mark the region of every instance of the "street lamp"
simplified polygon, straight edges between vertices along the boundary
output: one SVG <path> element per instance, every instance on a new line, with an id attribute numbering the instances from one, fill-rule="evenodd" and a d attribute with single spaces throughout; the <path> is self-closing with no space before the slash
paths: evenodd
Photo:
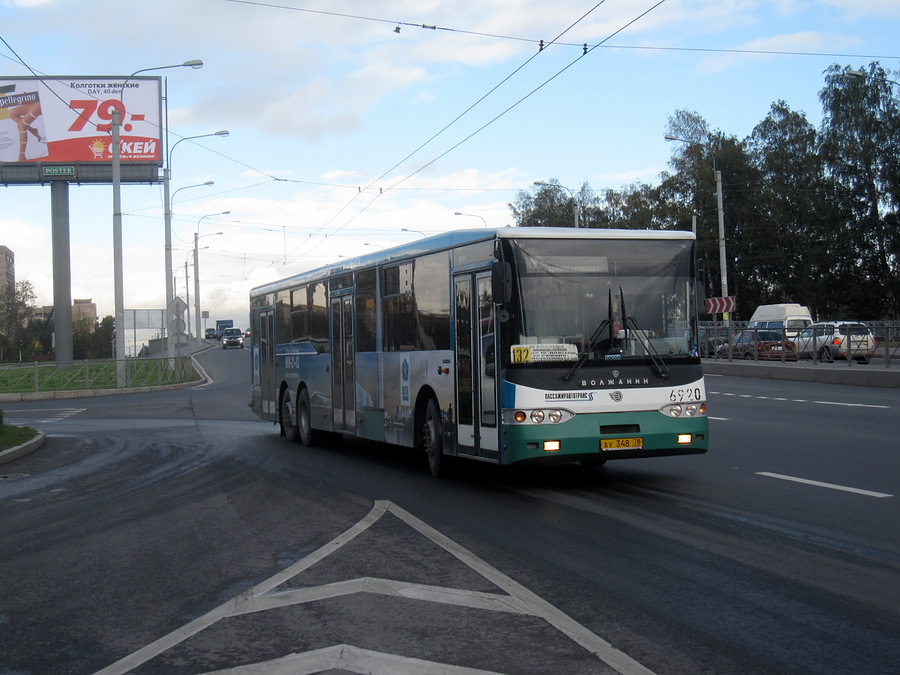
<path id="1" fill-rule="evenodd" d="M 174 316 L 172 305 L 174 298 L 172 287 L 173 272 L 172 253 L 172 237 L 171 226 L 172 210 L 171 206 L 174 193 L 170 199 L 171 158 L 175 148 L 183 141 L 214 136 L 227 137 L 230 133 L 226 130 L 221 130 L 216 132 L 181 138 L 169 148 L 163 173 L 165 210 L 165 249 L 166 301 L 165 313 L 166 319 L 167 350 L 169 358 L 175 357 L 175 346 L 173 341 L 167 337 L 171 334 L 171 326 Z M 204 184 L 213 185 L 212 180 Z"/>
<path id="2" fill-rule="evenodd" d="M 173 304 L 175 293 L 174 271 L 171 265 L 171 245 L 167 249 L 167 261 L 170 272 L 170 276 L 166 285 L 166 293 L 167 301 L 165 310 L 166 324 L 167 356 L 172 359 L 175 355 L 175 342 L 170 339 L 172 328 L 174 313 L 170 307 Z M 179 188 L 172 193 L 171 198 L 167 203 L 172 204 L 177 193 L 182 190 L 215 185 L 214 181 L 210 180 L 203 183 L 185 186 Z M 171 206 L 166 209 L 167 223 L 171 222 Z M 171 228 L 170 225 L 166 227 L 169 243 L 171 243 Z M 176 336 L 179 331 L 175 330 Z"/>
<path id="3" fill-rule="evenodd" d="M 718 239 L 720 268 L 721 290 L 722 297 L 729 297 L 726 260 L 726 245 L 724 225 L 724 217 L 722 183 L 721 171 L 717 170 L 715 164 L 715 155 L 711 147 L 707 144 L 694 141 L 689 141 L 667 133 L 664 138 L 668 141 L 675 141 L 685 143 L 691 145 L 700 145 L 708 149 L 712 158 L 716 182 L 717 205 L 718 217 Z"/>
<path id="4" fill-rule="evenodd" d="M 862 71 L 847 69 L 846 74 L 854 78 L 859 78 L 864 79 L 868 77 L 868 74 Z M 900 86 L 900 82 L 895 81 L 885 77 L 881 77 L 877 79 L 882 79 L 887 82 L 891 83 L 895 85 Z"/>
<path id="5" fill-rule="evenodd" d="M 200 224 L 203 219 L 221 215 L 227 215 L 232 213 L 228 210 L 218 213 L 205 215 L 198 219 L 197 225 L 197 229 L 194 235 L 194 259 L 195 275 L 194 279 L 195 301 L 195 326 L 196 330 L 195 334 L 199 340 L 201 334 L 200 331 L 201 312 L 200 305 L 199 280 L 199 253 L 198 243 L 199 239 L 208 236 L 216 236 L 224 234 L 220 232 L 200 236 L 199 231 Z"/>
<path id="6" fill-rule="evenodd" d="M 203 63 L 199 58 L 179 64 L 140 69 L 128 76 L 123 82 L 119 97 L 119 107 L 114 106 L 111 115 L 112 150 L 113 220 L 114 277 L 115 311 L 115 344 L 117 364 L 117 383 L 119 387 L 125 387 L 125 364 L 118 361 L 125 358 L 124 304 L 124 271 L 122 246 L 121 181 L 121 162 L 120 129 L 122 121 L 120 117 L 126 82 L 140 73 L 181 67 L 202 68 Z"/>
<path id="7" fill-rule="evenodd" d="M 481 219 L 483 223 L 485 228 L 487 228 L 487 224 L 485 218 L 477 214 L 472 214 L 459 212 L 455 212 L 454 215 L 456 216 L 460 216 L 475 217 Z"/>
<path id="8" fill-rule="evenodd" d="M 580 204 L 577 200 L 573 191 L 565 186 L 558 184 L 549 183 L 541 181 L 534 181 L 533 185 L 555 188 L 561 188 L 568 191 L 573 201 L 574 219 L 574 224 L 575 228 L 580 228 Z"/>
<path id="9" fill-rule="evenodd" d="M 406 232 L 411 232 L 419 234 L 424 237 L 428 236 L 423 232 L 418 230 L 406 228 L 401 228 L 401 231 Z"/>

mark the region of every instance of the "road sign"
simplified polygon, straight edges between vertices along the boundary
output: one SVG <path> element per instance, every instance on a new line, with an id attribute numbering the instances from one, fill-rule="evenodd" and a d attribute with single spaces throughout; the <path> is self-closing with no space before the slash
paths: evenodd
<path id="1" fill-rule="evenodd" d="M 176 296 L 168 305 L 168 310 L 174 315 L 180 317 L 184 313 L 188 306 L 180 297 Z"/>
<path id="2" fill-rule="evenodd" d="M 736 307 L 736 300 L 735 296 L 729 296 L 727 297 L 723 297 L 709 298 L 705 300 L 707 314 L 714 314 L 729 313 L 735 311 Z"/>

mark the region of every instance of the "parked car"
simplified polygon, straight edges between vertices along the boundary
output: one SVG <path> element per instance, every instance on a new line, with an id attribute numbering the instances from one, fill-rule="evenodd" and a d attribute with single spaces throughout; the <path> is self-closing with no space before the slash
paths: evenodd
<path id="1" fill-rule="evenodd" d="M 717 349 L 728 341 L 729 329 L 724 326 L 701 326 L 699 329 L 699 351 L 701 356 L 709 357 L 715 356 Z"/>
<path id="2" fill-rule="evenodd" d="M 726 342 L 718 347 L 717 352 L 720 358 L 736 358 L 766 360 L 798 360 L 795 345 L 791 340 L 783 341 L 783 334 L 779 331 L 751 329 L 744 329 L 735 335 L 731 343 Z"/>
<path id="3" fill-rule="evenodd" d="M 836 358 L 848 360 L 852 358 L 862 363 L 869 363 L 874 353 L 876 341 L 874 335 L 865 324 L 855 321 L 827 321 L 815 323 L 801 331 L 797 339 L 797 351 L 800 358 L 815 358 L 829 363 Z"/>
<path id="4" fill-rule="evenodd" d="M 223 329 L 222 346 L 223 350 L 231 346 L 236 346 L 242 348 L 244 347 L 243 334 L 240 328 L 227 328 Z"/>
<path id="5" fill-rule="evenodd" d="M 216 330 L 213 328 L 207 328 L 205 331 L 205 338 L 208 339 L 216 339 Z"/>

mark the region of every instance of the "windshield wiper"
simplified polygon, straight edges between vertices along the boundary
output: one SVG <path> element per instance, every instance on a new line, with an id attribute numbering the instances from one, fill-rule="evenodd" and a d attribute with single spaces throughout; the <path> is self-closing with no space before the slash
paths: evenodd
<path id="1" fill-rule="evenodd" d="M 612 345 L 613 339 L 612 304 L 611 290 L 610 289 L 608 303 L 608 318 L 603 320 L 597 327 L 590 338 L 585 345 L 583 350 L 574 364 L 562 379 L 564 381 L 569 381 L 584 364 L 587 360 L 594 349 L 595 344 L 599 341 L 604 330 L 608 330 L 608 340 L 610 345 Z"/>
<path id="2" fill-rule="evenodd" d="M 642 330 L 634 317 L 627 314 L 623 291 L 620 286 L 620 299 L 623 318 L 623 325 L 625 332 L 625 339 L 627 343 L 627 327 L 630 322 L 634 329 L 642 346 L 646 349 L 648 355 L 653 363 L 655 371 L 658 377 L 667 378 L 671 375 L 668 367 L 651 342 L 645 331 Z"/>

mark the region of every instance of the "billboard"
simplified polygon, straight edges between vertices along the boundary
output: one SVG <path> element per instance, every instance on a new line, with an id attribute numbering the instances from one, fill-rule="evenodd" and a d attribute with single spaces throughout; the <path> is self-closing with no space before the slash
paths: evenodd
<path id="1" fill-rule="evenodd" d="M 112 140 L 112 113 L 118 109 L 120 121 L 120 155 L 123 168 L 122 181 L 155 182 L 163 160 L 162 131 L 161 78 L 157 77 L 46 77 L 0 78 L 0 182 L 12 183 L 44 182 L 51 179 L 63 179 L 81 182 L 111 182 Z M 140 169 L 124 170 L 129 165 Z"/>

